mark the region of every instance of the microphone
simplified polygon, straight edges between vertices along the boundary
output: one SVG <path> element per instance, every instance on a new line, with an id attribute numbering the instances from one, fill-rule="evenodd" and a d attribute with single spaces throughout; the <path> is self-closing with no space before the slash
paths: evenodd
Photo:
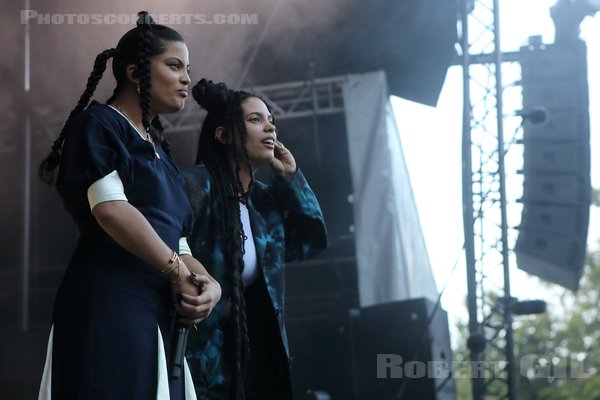
<path id="1" fill-rule="evenodd" d="M 178 379 L 181 375 L 183 368 L 184 368 L 185 352 L 186 345 L 188 332 L 188 328 L 182 325 L 178 326 L 174 336 L 172 351 L 171 362 L 170 377 L 173 379 Z"/>

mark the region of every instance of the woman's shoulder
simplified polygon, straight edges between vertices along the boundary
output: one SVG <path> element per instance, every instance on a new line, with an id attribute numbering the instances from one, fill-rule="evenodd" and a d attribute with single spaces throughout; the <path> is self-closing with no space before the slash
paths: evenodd
<path id="1" fill-rule="evenodd" d="M 204 164 L 201 163 L 181 169 L 186 180 L 190 183 L 194 184 L 198 184 L 202 183 L 210 185 L 211 176 L 209 170 Z"/>
<path id="2" fill-rule="evenodd" d="M 80 127 L 83 125 L 90 125 L 92 124 L 113 131 L 119 131 L 126 127 L 123 123 L 122 118 L 117 112 L 110 107 L 110 106 L 93 101 L 92 103 L 73 120 L 73 125 Z"/>
<path id="3" fill-rule="evenodd" d="M 197 164 L 182 169 L 183 176 L 187 187 L 189 192 L 198 195 L 202 192 L 208 194 L 211 190 L 211 175 L 207 167 L 203 164 Z"/>
<path id="4" fill-rule="evenodd" d="M 211 186 L 211 176 L 209 171 L 205 165 L 201 164 L 197 164 L 192 166 L 182 169 L 182 173 L 184 178 L 190 201 L 195 213 L 202 212 L 210 202 Z"/>

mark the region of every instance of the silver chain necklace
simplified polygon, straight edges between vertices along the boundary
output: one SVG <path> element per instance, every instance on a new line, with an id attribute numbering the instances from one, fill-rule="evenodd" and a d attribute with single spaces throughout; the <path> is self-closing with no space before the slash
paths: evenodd
<path id="1" fill-rule="evenodd" d="M 155 154 L 158 159 L 160 159 L 160 156 L 156 150 L 156 147 L 149 133 L 143 134 L 142 133 L 137 126 L 128 115 L 116 102 L 113 102 L 108 105 L 110 106 L 124 116 L 130 124 L 142 138 L 144 140 L 152 144 L 154 151 Z"/>

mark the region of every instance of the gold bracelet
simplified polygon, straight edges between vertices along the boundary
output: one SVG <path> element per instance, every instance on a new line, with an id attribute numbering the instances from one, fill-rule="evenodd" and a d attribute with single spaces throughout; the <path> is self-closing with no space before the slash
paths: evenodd
<path id="1" fill-rule="evenodd" d="M 173 254 L 164 270 L 161 270 L 161 273 L 167 274 L 179 268 L 179 267 L 181 260 L 177 253 L 173 250 Z"/>
<path id="2" fill-rule="evenodd" d="M 173 251 L 173 253 L 170 259 L 167 264 L 167 267 L 164 269 L 167 269 L 175 262 L 178 257 L 178 256 L 176 252 L 177 251 Z M 164 273 L 164 270 L 163 271 Z"/>
<path id="3" fill-rule="evenodd" d="M 175 270 L 176 269 L 178 269 L 180 264 L 178 260 L 174 265 L 169 268 L 162 271 L 162 273 L 167 274 Z"/>
<path id="4" fill-rule="evenodd" d="M 176 283 L 179 279 L 180 271 L 180 263 L 178 260 L 173 267 L 164 273 L 168 273 L 173 271 L 176 270 L 176 274 L 175 277 L 170 279 L 170 280 L 172 284 Z"/>

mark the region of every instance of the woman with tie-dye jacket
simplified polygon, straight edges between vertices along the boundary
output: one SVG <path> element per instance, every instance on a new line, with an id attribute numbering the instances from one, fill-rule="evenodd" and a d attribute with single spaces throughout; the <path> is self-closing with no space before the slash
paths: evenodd
<path id="1" fill-rule="evenodd" d="M 263 100 L 246 92 L 229 90 L 224 84 L 216 84 L 203 79 L 193 89 L 194 99 L 208 112 L 201 131 L 196 166 L 183 170 L 195 215 L 195 225 L 188 240 L 193 255 L 221 285 L 223 294 L 220 302 L 213 310 L 206 321 L 190 332 L 187 355 L 199 399 L 288 399 L 292 397 L 288 358 L 289 351 L 283 320 L 284 298 L 284 261 L 299 262 L 326 248 L 326 231 L 318 201 L 298 168 L 290 151 L 279 142 L 272 115 Z M 253 179 L 256 169 L 269 164 L 274 174 L 273 181 L 267 185 Z"/>

